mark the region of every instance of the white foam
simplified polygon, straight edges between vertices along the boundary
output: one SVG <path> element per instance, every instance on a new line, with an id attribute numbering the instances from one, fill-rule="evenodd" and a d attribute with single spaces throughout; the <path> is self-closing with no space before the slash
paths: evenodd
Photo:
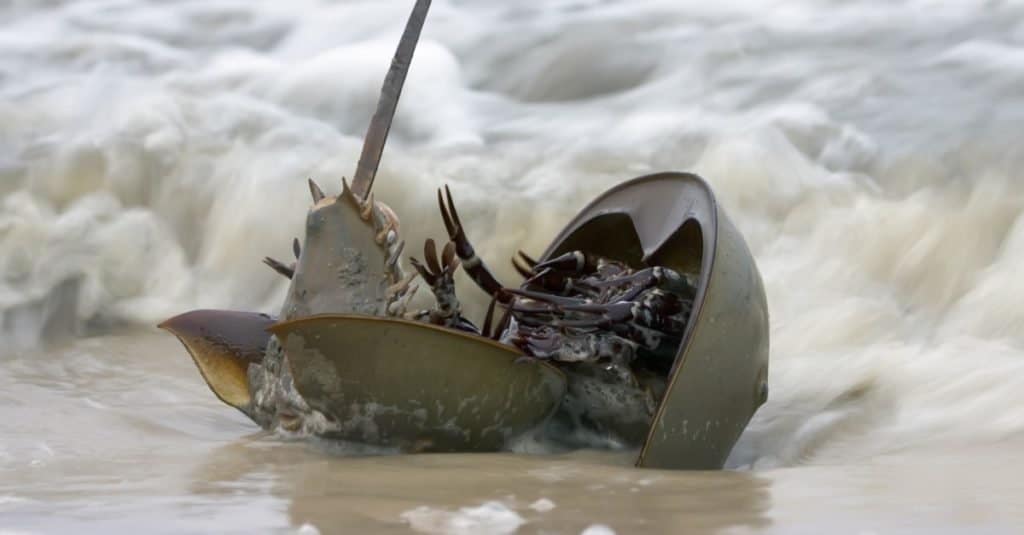
<path id="1" fill-rule="evenodd" d="M 615 535 L 616 533 L 612 528 L 606 525 L 602 524 L 593 524 L 585 528 L 581 533 L 581 535 Z"/>
<path id="2" fill-rule="evenodd" d="M 454 511 L 423 506 L 402 513 L 401 518 L 414 530 L 422 533 L 460 535 L 488 533 L 497 535 L 515 533 L 525 522 L 524 518 L 501 502 L 489 501 L 475 507 L 464 507 Z"/>
<path id="3" fill-rule="evenodd" d="M 555 503 L 549 499 L 545 498 L 540 498 L 528 506 L 533 510 L 541 513 L 545 513 L 550 511 L 555 508 Z"/>
<path id="4" fill-rule="evenodd" d="M 1024 160 L 1018 140 L 1024 112 L 1020 83 L 1024 29 L 1016 3 L 903 1 L 836 5 L 811 1 L 730 0 L 716 3 L 618 2 L 434 2 L 376 183 L 377 194 L 400 214 L 408 252 L 443 233 L 432 199 L 436 187 L 450 183 L 468 232 L 502 281 L 516 281 L 507 260 L 517 248 L 538 255 L 563 224 L 593 196 L 633 175 L 659 170 L 695 170 L 704 174 L 755 254 L 767 288 L 772 324 L 771 393 L 729 463 L 735 466 L 792 465 L 807 461 L 836 462 L 943 441 L 991 441 L 1024 431 L 1019 377 L 1024 377 L 1024 284 L 1015 271 L 1024 256 Z M 93 332 L 121 322 L 149 325 L 172 314 L 199 307 L 278 311 L 287 282 L 259 263 L 263 255 L 287 259 L 310 202 L 304 179 L 314 177 L 330 195 L 354 169 L 367 120 L 408 7 L 404 2 L 331 3 L 298 0 L 287 3 L 154 3 L 22 2 L 0 7 L 0 336 L 7 347 Z M 463 276 L 457 283 L 469 313 L 478 319 L 486 303 Z"/>
<path id="5" fill-rule="evenodd" d="M 320 535 L 320 531 L 315 525 L 308 523 L 304 523 L 298 527 L 295 532 L 296 535 Z"/>
<path id="6" fill-rule="evenodd" d="M 0 495 L 0 507 L 25 503 L 32 501 L 26 498 L 12 495 Z"/>

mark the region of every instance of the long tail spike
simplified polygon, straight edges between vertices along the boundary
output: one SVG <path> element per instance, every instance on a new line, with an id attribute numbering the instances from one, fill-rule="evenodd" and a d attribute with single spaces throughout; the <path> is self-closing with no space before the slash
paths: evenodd
<path id="1" fill-rule="evenodd" d="M 363 199 L 370 193 L 402 90 L 431 1 L 427 0 L 417 0 L 398 45 L 390 67 L 383 84 L 376 111 L 369 125 L 353 181 L 353 189 Z"/>

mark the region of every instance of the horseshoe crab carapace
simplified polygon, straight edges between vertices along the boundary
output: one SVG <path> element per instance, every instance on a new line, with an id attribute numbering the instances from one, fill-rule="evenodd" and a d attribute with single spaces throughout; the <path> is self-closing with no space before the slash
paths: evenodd
<path id="1" fill-rule="evenodd" d="M 664 265 L 698 280 L 692 313 L 666 378 L 666 387 L 642 445 L 637 466 L 666 468 L 719 469 L 757 408 L 767 400 L 769 322 L 766 298 L 757 265 L 747 246 L 704 180 L 693 174 L 668 172 L 640 177 L 618 185 L 594 200 L 554 239 L 542 258 L 550 258 L 571 250 L 588 250 L 634 265 Z M 570 391 L 575 377 L 569 375 Z"/>

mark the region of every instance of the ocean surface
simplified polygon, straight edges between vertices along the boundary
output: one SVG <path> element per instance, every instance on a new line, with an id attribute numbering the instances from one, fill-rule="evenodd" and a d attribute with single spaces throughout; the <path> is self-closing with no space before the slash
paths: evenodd
<path id="1" fill-rule="evenodd" d="M 635 176 L 668 169 L 702 174 L 749 243 L 765 282 L 771 317 L 770 401 L 758 411 L 721 473 L 686 473 L 631 469 L 631 452 L 350 457 L 329 444 L 269 436 L 212 396 L 177 340 L 153 327 L 164 318 L 198 307 L 278 312 L 287 281 L 259 262 L 266 255 L 287 259 L 309 206 L 308 177 L 334 195 L 354 170 L 362 138 L 412 0 L 316 1 L 0 0 L 0 533 L 630 533 L 1020 533 L 1024 520 L 1024 228 L 1024 2 L 1013 0 L 768 1 L 764 0 L 434 0 L 375 184 L 376 197 L 396 209 L 409 245 L 444 236 L 433 192 L 448 183 L 479 252 L 507 280 L 515 280 L 508 259 L 517 248 L 537 255 L 572 216 L 599 192 Z M 458 282 L 473 315 L 487 303 L 466 279 Z"/>

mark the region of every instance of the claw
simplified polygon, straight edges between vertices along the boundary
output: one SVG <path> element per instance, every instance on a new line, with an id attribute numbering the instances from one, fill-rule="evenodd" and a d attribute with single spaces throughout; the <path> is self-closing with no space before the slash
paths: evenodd
<path id="1" fill-rule="evenodd" d="M 528 278 L 524 283 L 524 285 L 530 285 L 543 278 L 547 275 L 551 273 L 550 268 L 546 268 Z"/>
<path id="2" fill-rule="evenodd" d="M 538 261 L 534 259 L 521 250 L 517 251 L 519 257 L 532 269 L 538 265 Z"/>
<path id="3" fill-rule="evenodd" d="M 432 287 L 436 284 L 437 278 L 418 260 L 414 257 L 410 257 L 409 260 L 411 264 L 428 285 Z"/>
<path id="4" fill-rule="evenodd" d="M 457 267 L 457 262 L 455 258 L 455 246 L 454 242 L 450 241 L 445 245 L 443 250 L 441 259 L 443 264 L 446 268 L 452 267 L 451 272 L 454 272 L 454 267 Z"/>
<path id="5" fill-rule="evenodd" d="M 461 228 L 462 224 L 455 208 L 454 202 L 448 186 L 444 185 L 445 193 L 450 214 L 453 222 L 456 227 Z"/>
<path id="6" fill-rule="evenodd" d="M 446 184 L 444 188 L 447 204 L 442 198 L 440 190 L 438 190 L 438 200 L 442 215 L 443 220 L 450 239 L 456 244 L 456 249 L 460 258 L 467 261 L 471 258 L 475 258 L 475 251 L 466 236 L 465 231 L 457 212 L 454 203 L 450 190 Z"/>
<path id="7" fill-rule="evenodd" d="M 446 205 L 440 189 L 437 190 L 437 198 L 443 221 L 450 239 L 455 240 L 457 234 L 457 230 L 455 223 L 454 223 Z M 449 203 L 451 203 L 451 197 L 446 185 L 445 190 L 448 194 Z"/>
<path id="8" fill-rule="evenodd" d="M 263 262 L 276 272 L 290 279 L 294 276 L 294 267 L 290 267 L 277 260 L 270 257 L 264 257 Z"/>
<path id="9" fill-rule="evenodd" d="M 313 200 L 314 204 L 319 202 L 325 198 L 325 194 L 312 178 L 308 179 L 308 183 Z"/>
<path id="10" fill-rule="evenodd" d="M 301 246 L 299 241 L 298 238 L 294 238 L 293 241 L 293 252 L 296 259 L 297 261 L 300 257 L 301 251 Z"/>
<path id="11" fill-rule="evenodd" d="M 534 274 L 528 268 L 521 265 L 517 259 L 514 256 L 511 260 L 511 262 L 514 267 L 519 274 L 526 279 L 530 279 L 534 277 Z"/>
<path id="12" fill-rule="evenodd" d="M 424 250 L 424 257 L 426 262 L 432 273 L 440 275 L 442 273 L 442 269 L 439 263 L 437 255 L 436 245 L 433 239 L 428 238 L 425 243 Z"/>
<path id="13" fill-rule="evenodd" d="M 587 267 L 587 259 L 585 254 L 579 251 L 573 251 L 564 254 L 552 259 L 537 264 L 532 268 L 535 270 L 546 268 L 551 268 L 559 270 L 581 272 Z"/>
<path id="14" fill-rule="evenodd" d="M 466 235 L 465 230 L 457 213 L 449 188 L 444 186 L 445 195 L 442 195 L 441 190 L 437 190 L 437 200 L 444 224 L 450 240 L 454 242 L 455 252 L 461 260 L 466 272 L 480 288 L 490 295 L 497 295 L 499 300 L 503 303 L 507 303 L 510 296 L 502 291 L 502 285 L 476 254 Z"/>
<path id="15" fill-rule="evenodd" d="M 590 304 L 585 300 L 559 296 L 545 293 L 519 289 L 506 288 L 505 291 L 509 293 L 537 301 L 555 304 L 560 306 L 575 305 L 583 305 Z"/>

